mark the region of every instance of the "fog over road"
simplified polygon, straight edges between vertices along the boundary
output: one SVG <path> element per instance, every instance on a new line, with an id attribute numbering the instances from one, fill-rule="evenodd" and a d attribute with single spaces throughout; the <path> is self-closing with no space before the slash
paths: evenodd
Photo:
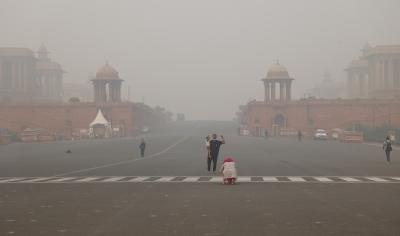
<path id="1" fill-rule="evenodd" d="M 398 235 L 400 218 L 398 197 L 400 193 L 400 182 L 398 150 L 393 151 L 391 164 L 386 164 L 384 153 L 379 145 L 342 143 L 338 142 L 273 138 L 266 140 L 262 138 L 238 137 L 236 131 L 237 126 L 234 122 L 218 121 L 188 121 L 184 122 L 173 122 L 151 129 L 149 133 L 133 138 L 54 142 L 50 143 L 16 144 L 0 147 L 0 236 L 12 232 L 17 235 L 230 235 Z M 217 171 L 225 157 L 231 157 L 237 165 L 239 179 L 236 186 L 221 185 L 221 174 L 207 174 L 205 137 L 214 133 L 224 135 L 227 144 L 221 146 Z M 145 138 L 147 145 L 145 157 L 141 159 L 138 147 L 141 138 Z M 65 150 L 71 150 L 72 154 L 66 154 Z"/>

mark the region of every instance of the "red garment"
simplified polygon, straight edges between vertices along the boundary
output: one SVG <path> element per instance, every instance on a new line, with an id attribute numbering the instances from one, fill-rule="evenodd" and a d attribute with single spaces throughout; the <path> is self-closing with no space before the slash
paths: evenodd
<path id="1" fill-rule="evenodd" d="M 230 158 L 226 158 L 223 162 L 222 165 L 226 162 L 232 162 L 234 161 Z"/>
<path id="2" fill-rule="evenodd" d="M 236 179 L 234 178 L 227 178 L 229 184 L 232 184 L 232 181 Z"/>

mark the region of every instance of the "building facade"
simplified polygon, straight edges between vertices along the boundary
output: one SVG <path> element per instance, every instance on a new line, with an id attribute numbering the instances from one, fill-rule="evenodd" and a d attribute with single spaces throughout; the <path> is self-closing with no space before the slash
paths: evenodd
<path id="1" fill-rule="evenodd" d="M 121 95 L 120 90 L 123 80 L 119 78 L 116 70 L 107 64 L 99 69 L 96 76 L 92 81 L 92 90 L 95 98 L 93 102 L 67 102 L 63 103 L 53 102 L 4 102 L 0 103 L 0 128 L 5 129 L 10 129 L 20 133 L 20 126 L 25 125 L 31 128 L 39 128 L 54 133 L 64 133 L 63 137 L 69 138 L 72 134 L 72 130 L 77 129 L 89 129 L 89 125 L 94 119 L 100 109 L 110 123 L 112 127 L 117 127 L 125 130 L 124 135 L 133 135 L 135 129 L 145 125 L 150 127 L 166 123 L 172 119 L 163 113 L 155 110 L 148 106 L 140 103 L 126 102 L 121 102 Z"/>
<path id="2" fill-rule="evenodd" d="M 400 45 L 380 45 L 373 48 L 367 42 L 361 50 L 362 54 L 359 58 L 359 60 L 355 60 L 349 63 L 349 67 L 344 70 L 347 72 L 348 98 L 370 98 L 385 99 L 400 98 Z"/>
<path id="3" fill-rule="evenodd" d="M 323 74 L 324 78 L 320 83 L 315 84 L 315 87 L 310 90 L 310 92 L 309 96 L 312 96 L 318 99 L 336 99 L 340 98 L 344 99 L 347 98 L 347 83 L 345 82 L 333 82 L 333 79 L 331 78 L 331 74 L 329 70 L 325 70 L 327 71 Z"/>
<path id="4" fill-rule="evenodd" d="M 352 100 L 342 99 L 314 100 L 306 99 L 298 101 L 294 101 L 287 99 L 270 99 L 268 87 L 264 83 L 264 101 L 250 101 L 241 111 L 237 113 L 237 123 L 245 125 L 249 128 L 250 133 L 255 136 L 259 136 L 262 130 L 267 130 L 274 134 L 279 134 L 280 130 L 291 130 L 295 131 L 300 130 L 306 133 L 308 127 L 320 128 L 329 131 L 335 128 L 340 128 L 345 129 L 357 123 L 370 127 L 377 126 L 387 123 L 400 127 L 400 100 L 386 99 L 356 99 Z M 274 65 L 268 71 L 267 78 L 274 74 L 280 74 L 278 76 L 286 79 L 290 78 L 287 70 L 283 66 L 277 67 Z M 286 91 L 290 95 L 290 87 Z M 295 81 L 291 78 L 290 82 Z"/>
<path id="5" fill-rule="evenodd" d="M 60 64 L 57 63 L 48 58 L 48 52 L 43 43 L 37 52 L 38 56 L 36 59 L 33 51 L 26 48 L 0 48 L 0 102 L 61 102 L 62 92 L 62 76 L 64 72 Z"/>
<path id="6" fill-rule="evenodd" d="M 83 83 L 64 83 L 63 86 L 63 102 L 68 102 L 70 98 L 75 97 L 79 98 L 81 102 L 92 102 L 94 97 L 93 88 L 92 82 L 91 81 L 94 77 L 93 73 L 91 72 L 87 75 L 87 80 Z"/>

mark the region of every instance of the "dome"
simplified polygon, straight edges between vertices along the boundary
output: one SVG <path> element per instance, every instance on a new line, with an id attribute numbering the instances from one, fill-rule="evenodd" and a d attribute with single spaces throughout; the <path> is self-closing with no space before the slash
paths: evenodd
<path id="1" fill-rule="evenodd" d="M 39 53 L 48 53 L 47 49 L 42 42 L 42 45 L 39 47 L 38 52 Z"/>
<path id="2" fill-rule="evenodd" d="M 276 65 L 273 66 L 269 68 L 266 78 L 289 78 L 289 75 L 287 69 L 283 66 L 279 64 L 279 61 L 277 61 Z"/>
<path id="3" fill-rule="evenodd" d="M 324 74 L 324 76 L 330 76 L 331 74 L 329 70 L 326 70 Z"/>
<path id="4" fill-rule="evenodd" d="M 360 51 L 368 51 L 372 49 L 372 48 L 369 44 L 367 40 L 365 44 L 366 45 L 364 45 L 362 50 Z"/>
<path id="5" fill-rule="evenodd" d="M 108 62 L 105 63 L 107 64 L 103 66 L 98 70 L 95 78 L 98 79 L 119 79 L 118 74 L 118 72 L 112 67 L 108 65 Z"/>

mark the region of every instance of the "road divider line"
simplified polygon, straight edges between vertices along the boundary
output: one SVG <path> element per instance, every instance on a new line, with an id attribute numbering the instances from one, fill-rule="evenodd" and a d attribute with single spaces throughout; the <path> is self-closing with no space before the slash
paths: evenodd
<path id="1" fill-rule="evenodd" d="M 57 177 L 71 174 L 88 171 L 112 166 L 117 165 L 133 162 L 142 160 L 157 156 L 161 155 L 185 140 L 190 137 L 190 135 L 194 132 L 195 132 L 202 122 L 201 120 L 198 125 L 195 127 L 193 131 L 192 131 L 186 136 L 163 151 L 153 155 L 144 157 L 143 158 L 126 161 L 109 164 L 101 166 L 94 167 L 76 171 L 66 173 L 52 176 L 49 177 Z"/>

